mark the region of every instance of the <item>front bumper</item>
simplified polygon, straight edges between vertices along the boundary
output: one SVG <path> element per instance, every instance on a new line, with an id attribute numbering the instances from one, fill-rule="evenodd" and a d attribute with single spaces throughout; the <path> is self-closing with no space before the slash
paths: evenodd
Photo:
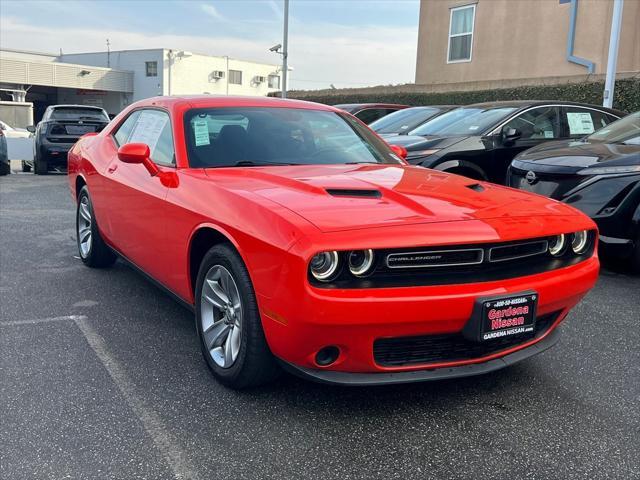
<path id="1" fill-rule="evenodd" d="M 490 373 L 512 365 L 544 351 L 556 344 L 560 336 L 559 329 L 553 329 L 543 338 L 534 344 L 498 358 L 491 359 L 481 363 L 477 363 L 431 369 L 382 373 L 360 373 L 313 369 L 298 366 L 281 361 L 280 363 L 284 369 L 298 376 L 321 383 L 336 385 L 353 386 L 371 386 L 441 380 L 467 377 Z"/>
<path id="2" fill-rule="evenodd" d="M 550 345 L 549 337 L 555 338 L 555 330 L 573 306 L 595 285 L 600 267 L 596 255 L 575 265 L 534 275 L 490 282 L 437 286 L 382 288 L 373 291 L 364 289 L 320 289 L 307 285 L 300 291 L 289 290 L 288 294 L 293 301 L 284 303 L 279 293 L 271 297 L 258 296 L 266 338 L 272 351 L 277 357 L 299 373 L 333 383 L 368 384 L 385 383 L 469 375 L 497 369 L 541 351 L 540 346 Z M 517 294 L 531 289 L 538 293 L 538 317 L 555 313 L 558 317 L 544 334 L 495 353 L 464 360 L 393 366 L 384 366 L 377 363 L 374 354 L 374 344 L 377 339 L 459 333 L 471 317 L 476 300 L 485 297 Z M 315 360 L 316 352 L 327 346 L 336 346 L 341 350 L 338 359 L 328 367 L 319 366 Z M 513 355 L 526 350 L 526 354 Z"/>

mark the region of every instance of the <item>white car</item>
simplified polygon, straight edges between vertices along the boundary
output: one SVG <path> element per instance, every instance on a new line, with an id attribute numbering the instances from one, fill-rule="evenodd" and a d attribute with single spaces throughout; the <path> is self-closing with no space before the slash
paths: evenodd
<path id="1" fill-rule="evenodd" d="M 2 130 L 6 138 L 29 138 L 32 134 L 28 130 L 20 128 L 15 128 L 0 120 L 0 130 Z"/>

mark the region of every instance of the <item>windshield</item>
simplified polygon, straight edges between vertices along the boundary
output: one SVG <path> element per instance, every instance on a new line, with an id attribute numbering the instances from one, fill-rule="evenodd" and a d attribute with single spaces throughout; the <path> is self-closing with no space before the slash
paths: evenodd
<path id="1" fill-rule="evenodd" d="M 394 112 L 386 116 L 371 123 L 369 127 L 378 133 L 384 134 L 387 133 L 401 133 L 412 129 L 439 113 L 441 109 L 430 107 L 415 107 Z"/>
<path id="2" fill-rule="evenodd" d="M 629 115 L 608 125 L 592 134 L 587 137 L 587 141 L 591 142 L 606 143 L 619 143 L 631 145 L 640 145 L 640 111 Z"/>
<path id="3" fill-rule="evenodd" d="M 421 136 L 432 135 L 454 136 L 469 135 L 478 135 L 490 128 L 516 110 L 516 107 L 485 108 L 467 107 L 463 107 L 448 112 L 429 121 L 410 132 L 409 135 L 417 135 Z"/>
<path id="4" fill-rule="evenodd" d="M 77 120 L 84 119 L 94 121 L 108 122 L 109 120 L 106 114 L 102 110 L 89 108 L 56 108 L 52 110 L 50 117 L 53 120 Z"/>
<path id="5" fill-rule="evenodd" d="M 323 164 L 373 163 L 384 163 L 401 164 L 402 162 L 385 143 L 357 121 L 334 112 L 302 109 L 253 107 L 245 108 L 192 109 L 185 116 L 185 129 L 189 161 L 191 167 L 225 167 L 229 166 Z"/>

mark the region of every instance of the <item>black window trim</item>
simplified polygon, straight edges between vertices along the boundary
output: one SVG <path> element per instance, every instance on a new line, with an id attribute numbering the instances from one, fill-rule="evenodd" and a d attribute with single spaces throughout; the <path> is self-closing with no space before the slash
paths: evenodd
<path id="1" fill-rule="evenodd" d="M 601 109 L 588 106 L 557 103 L 546 103 L 544 104 L 537 104 L 517 110 L 508 118 L 500 122 L 496 127 L 492 127 L 486 130 L 482 135 L 485 136 L 491 136 L 499 134 L 504 126 L 514 118 L 532 109 L 543 107 L 560 107 L 561 109 L 567 107 L 577 107 L 599 112 L 608 115 L 615 117 L 618 119 L 622 118 L 611 112 Z M 473 107 L 471 104 L 466 107 Z M 563 121 L 561 116 L 561 122 Z"/>
<path id="2" fill-rule="evenodd" d="M 121 127 L 128 118 L 136 112 L 141 112 L 144 110 L 156 110 L 167 114 L 171 128 L 172 136 L 172 142 L 174 153 L 174 163 L 169 163 L 159 162 L 152 159 L 155 164 L 165 167 L 177 168 L 176 149 L 173 123 L 170 112 L 165 108 L 157 106 L 139 106 L 130 111 L 110 132 L 109 135 L 117 148 L 121 146 L 115 138 L 115 134 Z"/>

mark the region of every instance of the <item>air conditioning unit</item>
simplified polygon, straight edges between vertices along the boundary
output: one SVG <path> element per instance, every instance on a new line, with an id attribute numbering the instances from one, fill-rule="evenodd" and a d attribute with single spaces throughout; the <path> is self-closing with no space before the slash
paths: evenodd
<path id="1" fill-rule="evenodd" d="M 254 82 L 257 83 L 265 83 L 267 80 L 268 79 L 264 76 L 255 76 L 254 78 Z"/>
<path id="2" fill-rule="evenodd" d="M 225 76 L 225 72 L 223 71 L 214 71 L 209 75 L 209 79 L 212 80 L 216 80 L 223 79 Z"/>

